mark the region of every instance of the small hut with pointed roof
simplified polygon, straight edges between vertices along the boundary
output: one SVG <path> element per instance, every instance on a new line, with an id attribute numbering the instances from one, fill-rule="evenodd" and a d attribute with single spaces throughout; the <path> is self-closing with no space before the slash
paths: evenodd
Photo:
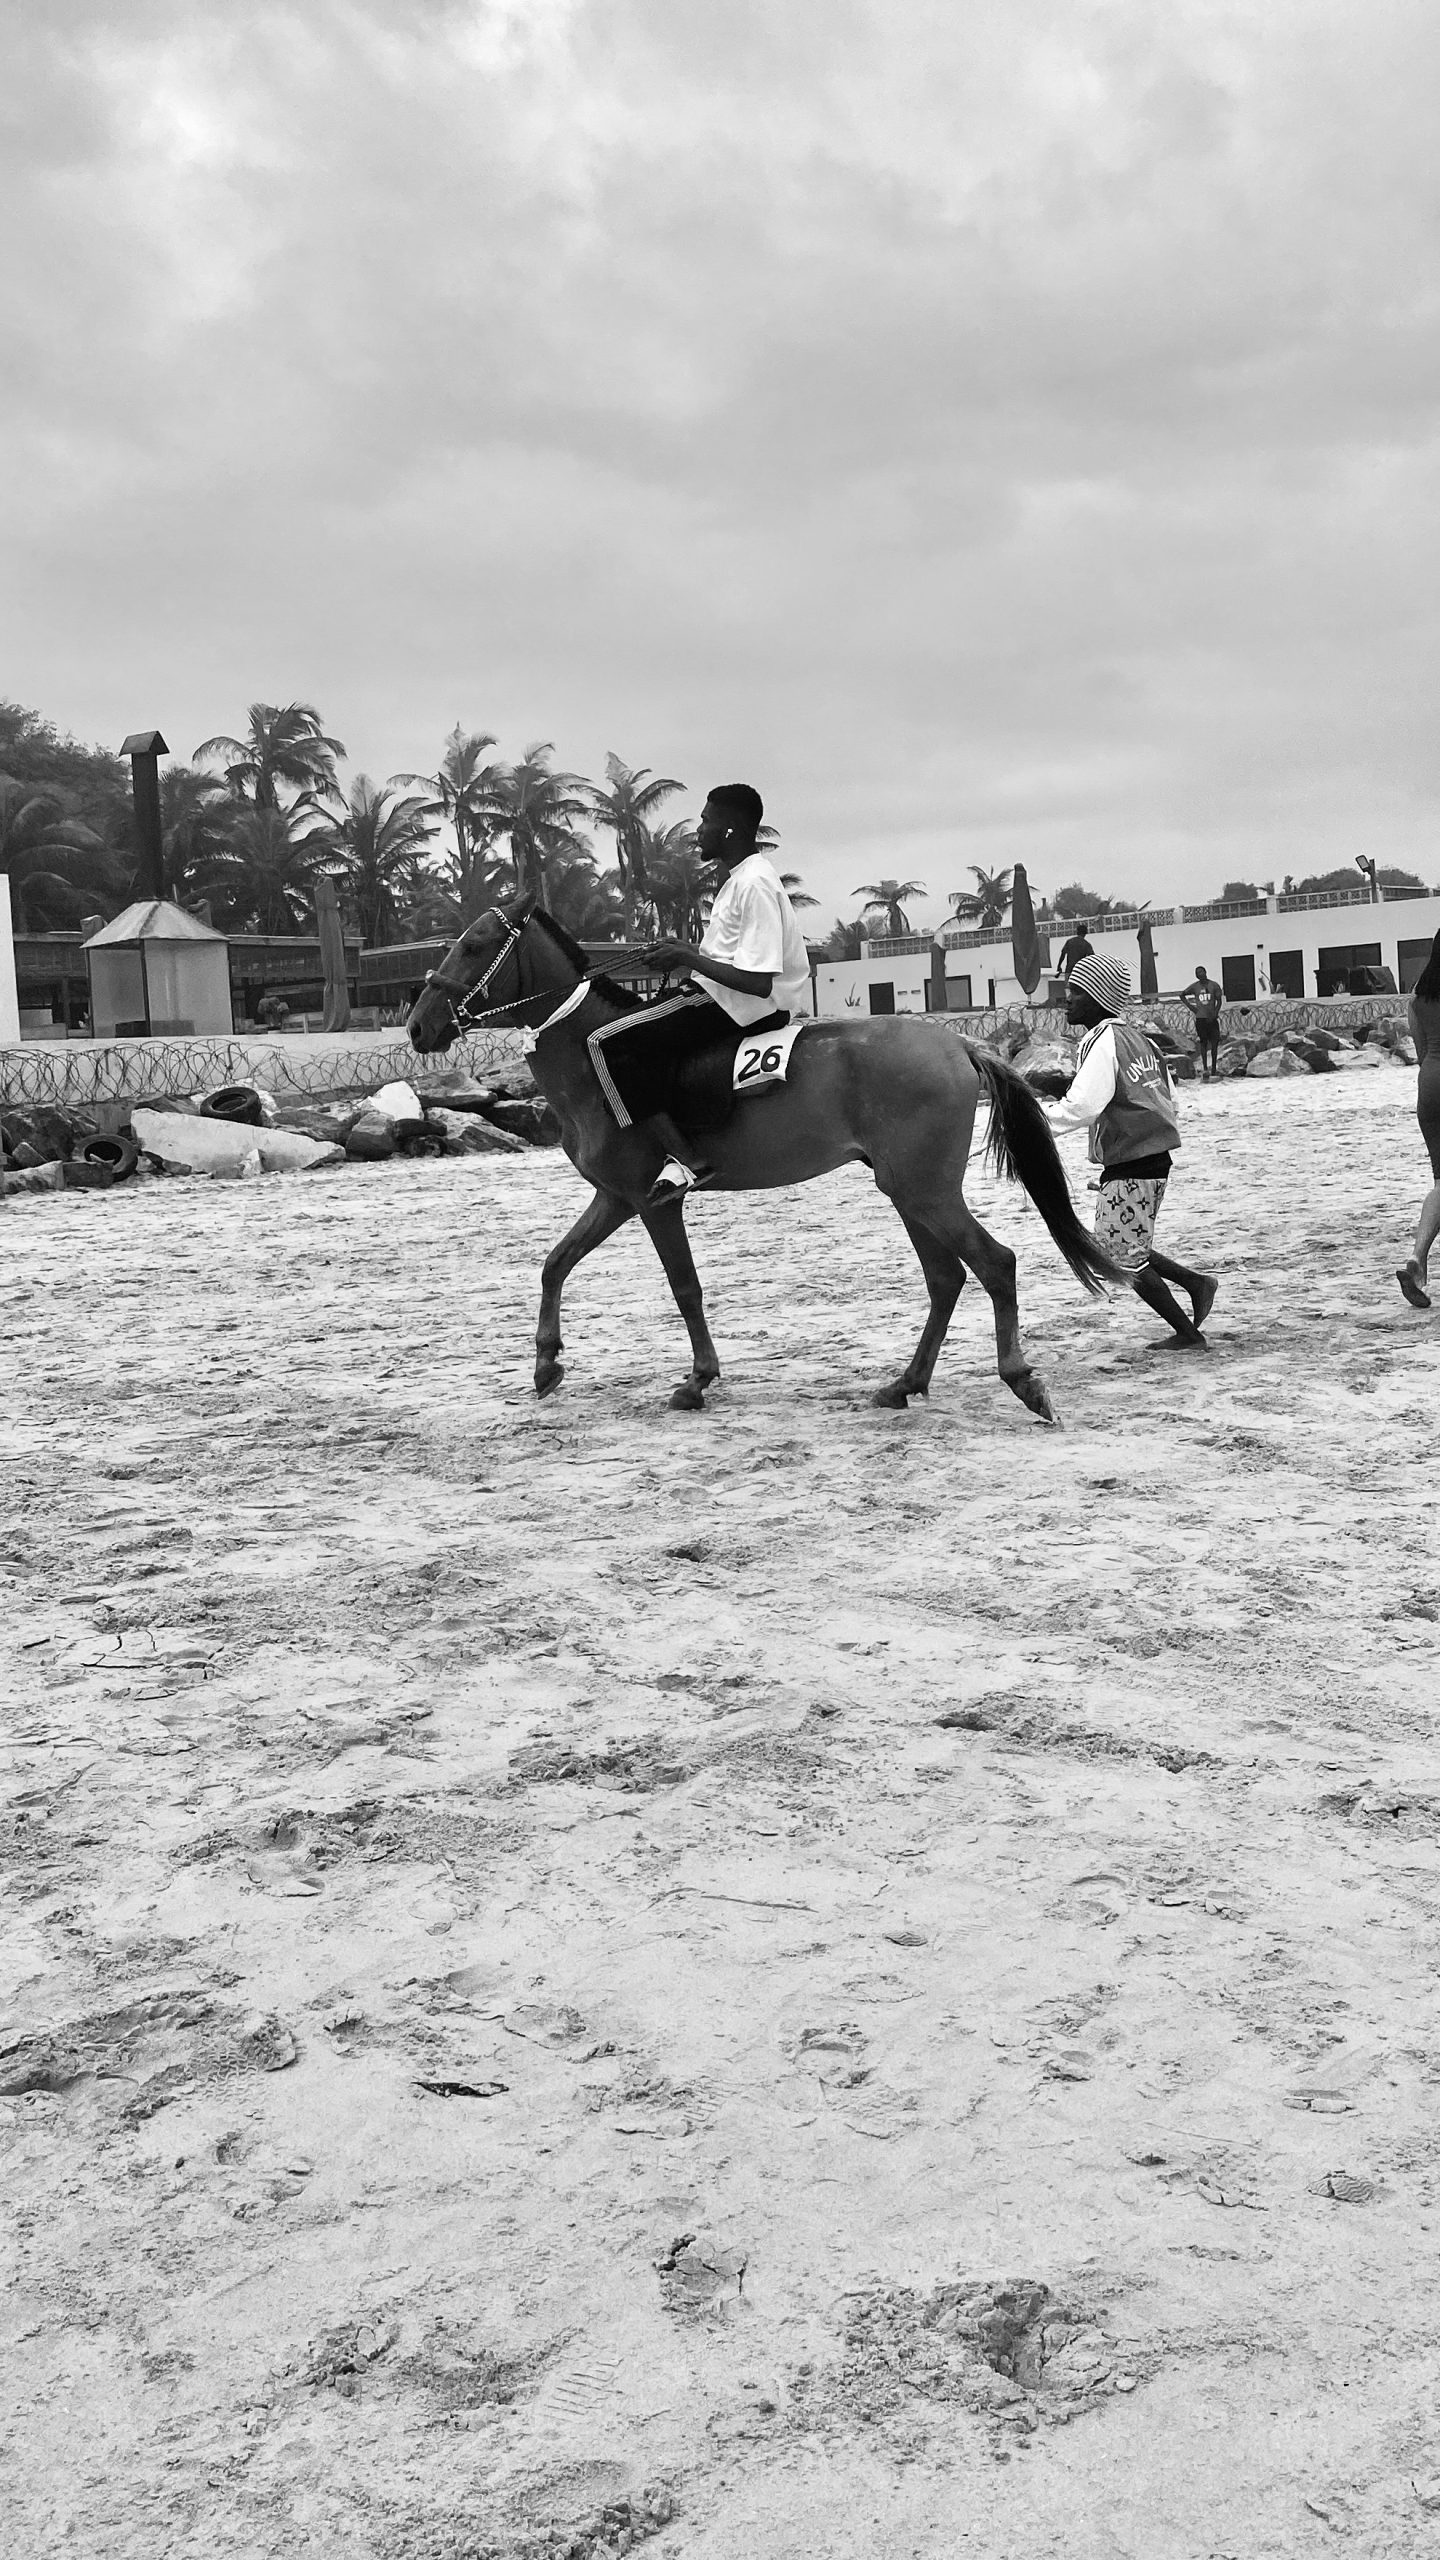
<path id="1" fill-rule="evenodd" d="M 232 1032 L 233 1018 L 228 948 L 225 937 L 170 902 L 149 900 L 136 902 L 88 938 L 84 946 L 90 985 L 91 1035 L 97 1039 Z"/>

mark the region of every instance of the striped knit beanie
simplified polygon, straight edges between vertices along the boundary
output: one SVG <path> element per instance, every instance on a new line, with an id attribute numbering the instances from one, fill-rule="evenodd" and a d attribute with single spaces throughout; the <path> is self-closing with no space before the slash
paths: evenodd
<path id="1" fill-rule="evenodd" d="M 1109 1014 L 1116 1015 L 1131 993 L 1130 977 L 1126 969 L 1107 957 L 1090 956 L 1080 960 L 1073 969 L 1069 985 L 1086 993 Z"/>

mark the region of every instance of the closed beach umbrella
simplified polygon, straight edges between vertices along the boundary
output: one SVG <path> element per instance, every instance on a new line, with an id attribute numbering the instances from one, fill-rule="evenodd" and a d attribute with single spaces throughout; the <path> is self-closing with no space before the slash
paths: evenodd
<path id="1" fill-rule="evenodd" d="M 1151 924 L 1147 919 L 1139 928 L 1137 937 L 1140 954 L 1140 993 L 1142 997 L 1152 997 L 1158 995 L 1158 971 Z"/>
<path id="2" fill-rule="evenodd" d="M 316 882 L 316 911 L 324 979 L 322 1027 L 326 1032 L 346 1030 L 349 1026 L 349 1008 L 346 963 L 336 881 L 322 875 Z"/>
<path id="3" fill-rule="evenodd" d="M 1049 936 L 1038 933 L 1025 866 L 1018 863 L 1014 866 L 1012 896 L 1012 949 L 1015 976 L 1028 996 L 1035 993 L 1042 975 L 1050 967 Z"/>

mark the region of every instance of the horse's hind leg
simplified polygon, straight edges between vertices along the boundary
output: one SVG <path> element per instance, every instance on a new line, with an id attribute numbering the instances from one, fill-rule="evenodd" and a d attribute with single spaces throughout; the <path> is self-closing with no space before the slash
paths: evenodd
<path id="1" fill-rule="evenodd" d="M 927 1395 L 934 1368 L 966 1276 L 961 1259 L 922 1224 L 899 1211 L 922 1268 L 930 1295 L 930 1312 L 908 1366 L 898 1379 L 875 1391 L 872 1401 L 886 1408 L 903 1409 L 912 1394 Z"/>
<path id="2" fill-rule="evenodd" d="M 675 1301 L 688 1330 L 692 1351 L 692 1367 L 689 1377 L 676 1387 L 670 1399 L 672 1409 L 702 1410 L 705 1389 L 720 1377 L 720 1364 L 705 1321 L 703 1295 L 684 1224 L 683 1204 L 678 1201 L 654 1210 L 640 1213 L 667 1276 Z"/>
<path id="3" fill-rule="evenodd" d="M 1044 1382 L 1031 1367 L 1021 1340 L 1016 1283 L 1016 1259 L 1012 1250 L 988 1233 L 963 1201 L 950 1217 L 949 1231 L 955 1235 L 956 1249 L 990 1295 L 994 1313 L 999 1374 L 1019 1400 L 1042 1420 L 1053 1424 L 1057 1418 Z"/>
<path id="4" fill-rule="evenodd" d="M 547 1258 L 543 1268 L 541 1302 L 536 1344 L 535 1390 L 543 1398 L 559 1384 L 564 1374 L 558 1355 L 562 1347 L 559 1303 L 566 1280 L 579 1262 L 637 1213 L 632 1205 L 618 1195 L 597 1189 L 588 1207 Z"/>
<path id="5" fill-rule="evenodd" d="M 962 1198 L 938 1202 L 932 1194 L 921 1201 L 909 1201 L 901 1213 L 908 1225 L 912 1216 L 922 1220 L 941 1246 L 953 1252 L 977 1277 L 991 1299 L 994 1314 L 999 1374 L 1021 1402 L 1041 1419 L 1052 1424 L 1057 1419 L 1045 1383 L 1031 1367 L 1021 1341 L 1014 1253 L 982 1227 Z"/>

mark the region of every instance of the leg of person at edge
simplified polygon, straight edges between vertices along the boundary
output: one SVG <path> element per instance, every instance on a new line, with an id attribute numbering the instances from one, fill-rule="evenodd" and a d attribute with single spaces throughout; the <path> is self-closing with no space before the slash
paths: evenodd
<path id="1" fill-rule="evenodd" d="M 745 783 L 718 786 L 708 794 L 696 833 L 700 861 L 712 867 L 718 886 L 700 947 L 665 939 L 646 950 L 648 963 L 708 983 L 697 991 L 711 998 L 719 1029 L 809 1011 L 810 974 L 803 934 L 777 871 L 755 842 L 764 813 L 760 795 Z M 658 1117 L 649 1122 L 668 1153 L 648 1196 L 650 1206 L 664 1205 L 713 1179 L 711 1168 L 694 1160 L 674 1122 Z"/>
<path id="2" fill-rule="evenodd" d="M 1128 973 L 1111 959 L 1091 957 L 1077 963 L 1067 989 L 1067 1021 L 1084 1029 L 1075 1078 L 1065 1098 L 1046 1107 L 1053 1130 L 1089 1128 L 1091 1157 L 1102 1165 L 1095 1239 L 1127 1275 L 1136 1294 L 1170 1326 L 1179 1346 L 1204 1347 L 1203 1326 L 1219 1286 L 1214 1275 L 1195 1271 L 1154 1251 L 1154 1228 L 1180 1137 L 1173 1088 L 1162 1057 L 1140 1029 L 1118 1018 L 1131 989 Z M 1176 1283 L 1190 1298 L 1193 1314 L 1188 1318 L 1166 1282 Z"/>
<path id="3" fill-rule="evenodd" d="M 1429 957 L 1409 999 L 1409 1024 L 1418 1059 L 1417 1116 L 1430 1159 L 1433 1185 L 1421 1209 L 1412 1255 L 1395 1273 L 1403 1296 L 1413 1308 L 1430 1310 L 1428 1263 L 1430 1252 L 1440 1235 L 1440 936 L 1437 932 Z"/>

